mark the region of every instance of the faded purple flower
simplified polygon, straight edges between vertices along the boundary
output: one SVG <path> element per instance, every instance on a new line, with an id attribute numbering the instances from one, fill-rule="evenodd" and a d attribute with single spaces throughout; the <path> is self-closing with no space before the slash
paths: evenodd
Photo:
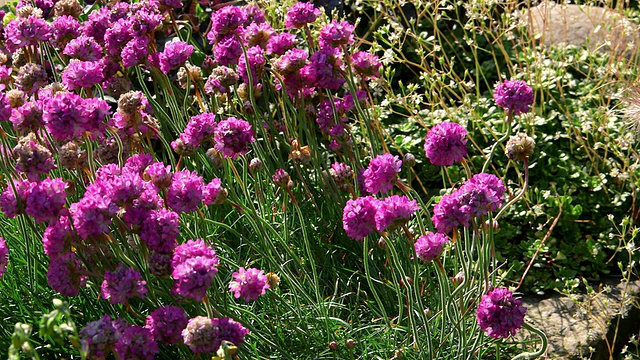
<path id="1" fill-rule="evenodd" d="M 69 296 L 69 297 L 78 295 L 80 287 L 84 286 L 87 277 L 83 274 L 86 272 L 81 262 L 72 251 L 55 257 L 50 258 L 50 262 L 47 274 L 48 282 L 51 287 L 52 288 L 63 296 Z"/>
<path id="2" fill-rule="evenodd" d="M 162 344 L 171 344 L 182 343 L 183 339 L 181 333 L 183 329 L 187 326 L 188 320 L 185 312 L 182 308 L 175 306 L 164 306 L 166 307 L 159 308 L 150 313 L 146 318 L 146 323 L 145 327 L 149 329 L 155 341 Z"/>
<path id="3" fill-rule="evenodd" d="M 114 323 L 109 315 L 105 315 L 98 320 L 87 323 L 79 332 L 80 341 L 88 345 L 88 358 L 102 360 L 106 359 L 113 349 L 114 346 L 122 334 L 118 330 L 114 325 Z"/>
<path id="4" fill-rule="evenodd" d="M 114 272 L 107 270 L 105 273 L 104 280 L 101 286 L 101 294 L 103 299 L 108 299 L 110 304 L 126 303 L 129 298 L 136 297 L 144 298 L 147 291 L 145 287 L 146 281 L 142 280 L 139 272 L 131 268 L 126 268 L 121 262 Z"/>
<path id="5" fill-rule="evenodd" d="M 141 326 L 130 326 L 125 329 L 115 345 L 115 351 L 118 355 L 120 359 L 153 360 L 155 355 L 159 353 L 159 349 L 158 344 L 154 340 L 150 330 Z"/>
<path id="6" fill-rule="evenodd" d="M 202 316 L 198 316 L 189 320 L 186 328 L 182 330 L 183 342 L 195 353 L 207 353 L 216 351 L 219 347 L 221 342 L 219 338 L 220 331 L 216 319 L 214 319 Z"/>

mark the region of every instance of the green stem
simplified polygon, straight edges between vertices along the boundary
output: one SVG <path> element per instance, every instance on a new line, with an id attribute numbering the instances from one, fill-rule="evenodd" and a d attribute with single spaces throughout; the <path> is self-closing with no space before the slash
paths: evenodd
<path id="1" fill-rule="evenodd" d="M 513 116 L 512 110 L 507 113 L 507 129 L 504 135 L 494 143 L 482 168 L 482 173 L 485 173 L 499 144 L 503 143 L 504 141 L 508 139 L 511 133 L 512 128 L 511 123 Z"/>
<path id="2" fill-rule="evenodd" d="M 511 206 L 516 202 L 523 197 L 528 187 L 529 178 L 528 173 L 528 157 L 525 157 L 523 166 L 524 170 L 524 182 L 523 187 L 518 195 L 512 199 L 503 207 L 501 209 L 494 219 L 493 221 L 497 222 L 499 218 L 503 215 L 507 208 Z M 489 226 L 493 226 L 492 222 Z"/>
<path id="3" fill-rule="evenodd" d="M 535 352 L 528 352 L 522 353 L 512 358 L 512 360 L 526 360 L 535 359 L 541 357 L 547 350 L 548 344 L 548 340 L 546 334 L 540 330 L 525 322 L 522 327 L 538 335 L 542 343 L 540 348 Z"/>

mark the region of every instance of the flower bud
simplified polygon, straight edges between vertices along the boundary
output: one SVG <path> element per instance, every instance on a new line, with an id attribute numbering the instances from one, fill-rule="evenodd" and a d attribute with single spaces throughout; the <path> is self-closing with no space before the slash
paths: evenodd
<path id="1" fill-rule="evenodd" d="M 215 169 L 220 169 L 222 168 L 224 164 L 224 160 L 222 156 L 219 151 L 218 151 L 214 148 L 209 148 L 205 154 L 205 156 L 209 162 L 214 168 Z"/>
<path id="2" fill-rule="evenodd" d="M 286 189 L 290 189 L 294 186 L 289 174 L 281 168 L 277 170 L 276 171 L 272 177 L 272 180 L 274 184 L 278 186 Z"/>
<path id="3" fill-rule="evenodd" d="M 413 167 L 416 163 L 416 161 L 415 156 L 411 153 L 406 153 L 403 157 L 403 164 L 409 167 Z"/>
<path id="4" fill-rule="evenodd" d="M 336 351 L 338 347 L 338 345 L 336 341 L 331 341 L 328 345 L 329 349 L 332 351 Z"/>
<path id="5" fill-rule="evenodd" d="M 347 339 L 345 342 L 345 346 L 350 350 L 354 348 L 356 344 L 355 340 L 351 339 Z"/>
<path id="6" fill-rule="evenodd" d="M 250 172 L 255 173 L 260 171 L 263 169 L 263 165 L 262 161 L 258 158 L 252 158 L 248 166 L 249 166 L 249 168 Z"/>

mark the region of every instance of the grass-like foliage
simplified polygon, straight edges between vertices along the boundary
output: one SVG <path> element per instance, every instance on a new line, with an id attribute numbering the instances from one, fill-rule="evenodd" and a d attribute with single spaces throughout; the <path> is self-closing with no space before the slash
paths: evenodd
<path id="1" fill-rule="evenodd" d="M 546 335 L 526 323 L 526 310 L 513 293 L 580 285 L 573 277 L 607 273 L 616 267 L 629 278 L 635 263 L 637 156 L 620 116 L 614 111 L 626 81 L 637 73 L 627 58 L 580 49 L 544 50 L 515 15 L 518 3 L 476 1 L 453 5 L 448 2 L 416 4 L 354 2 L 350 7 L 318 8 L 311 3 L 259 2 L 246 4 L 174 0 L 97 3 L 64 0 L 7 4 L 0 39 L 0 168 L 2 172 L 0 252 L 0 351 L 11 358 L 165 359 L 188 358 L 243 359 L 436 359 L 537 358 L 546 350 Z M 532 332 L 534 341 L 522 342 L 512 337 L 519 331 Z"/>

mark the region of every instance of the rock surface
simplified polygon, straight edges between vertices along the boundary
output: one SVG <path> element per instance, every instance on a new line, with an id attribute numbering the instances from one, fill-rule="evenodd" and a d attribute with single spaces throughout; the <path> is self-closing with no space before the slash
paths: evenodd
<path id="1" fill-rule="evenodd" d="M 531 298 L 523 298 L 523 305 L 528 308 L 526 321 L 547 334 L 549 341 L 546 359 L 554 359 L 563 360 L 588 358 L 594 360 L 609 359 L 610 347 L 614 354 L 619 352 L 632 334 L 638 334 L 640 327 L 640 310 L 637 306 L 640 299 L 640 280 L 603 286 L 601 290 L 590 296 L 586 295 L 578 295 L 570 297 L 557 295 L 545 299 Z M 525 338 L 536 339 L 534 335 L 522 332 L 520 336 Z M 614 335 L 616 339 L 614 344 Z"/>
<path id="2" fill-rule="evenodd" d="M 530 29 L 530 36 L 534 37 L 547 46 L 562 44 L 580 46 L 586 45 L 589 49 L 604 52 L 614 51 L 618 55 L 622 55 L 628 58 L 638 59 L 638 53 L 636 46 L 640 41 L 640 33 L 638 25 L 614 10 L 606 8 L 593 6 L 569 4 L 564 5 L 545 2 L 539 5 L 523 10 L 520 15 Z"/>

